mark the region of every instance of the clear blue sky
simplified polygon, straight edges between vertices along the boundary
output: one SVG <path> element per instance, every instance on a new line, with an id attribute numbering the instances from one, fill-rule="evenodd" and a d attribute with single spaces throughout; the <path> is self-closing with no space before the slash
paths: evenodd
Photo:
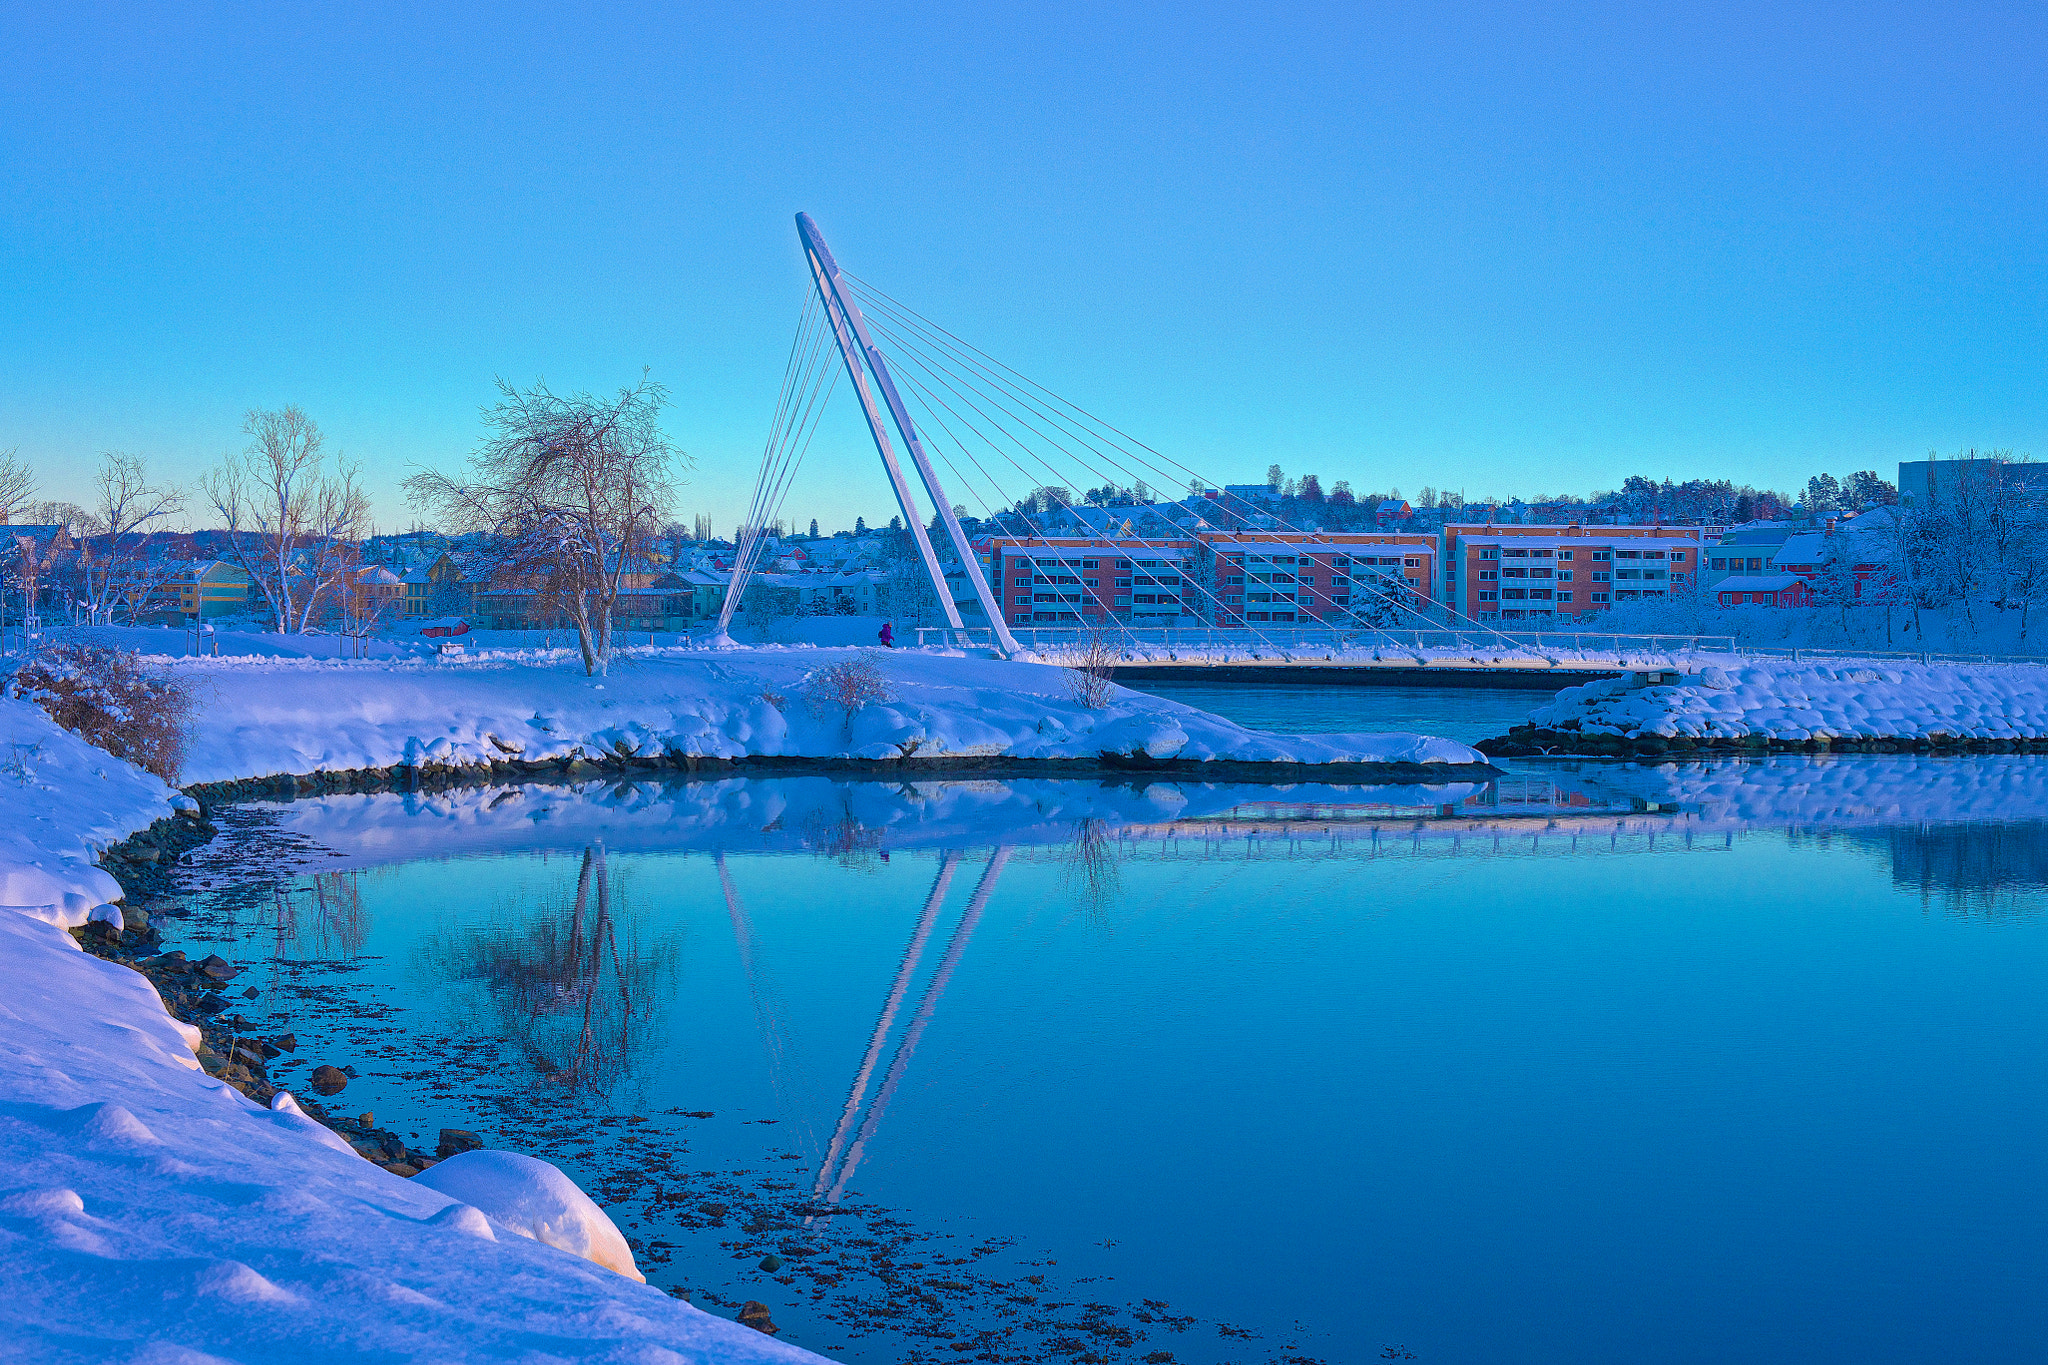
<path id="1" fill-rule="evenodd" d="M 1523 494 L 1613 486 L 1626 474 L 1727 476 L 1771 487 L 1970 445 L 2048 451 L 2048 9 L 1619 5 L 1572 11 L 1375 6 L 928 7 L 401 6 L 9 5 L 0 21 L 0 449 L 19 444 L 55 495 L 80 499 L 96 451 L 136 449 L 188 479 L 234 445 L 244 409 L 299 402 L 368 470 L 387 529 L 409 517 L 396 485 L 413 462 L 454 463 L 470 448 L 493 376 L 608 389 L 649 367 L 675 391 L 670 430 L 698 462 L 684 507 L 730 524 L 745 503 L 805 283 L 791 215 L 812 212 L 847 267 L 1216 480 L 1259 479 L 1270 462 L 1359 487 Z M 878 467 L 842 393 L 787 509 L 833 526 L 892 510 Z"/>

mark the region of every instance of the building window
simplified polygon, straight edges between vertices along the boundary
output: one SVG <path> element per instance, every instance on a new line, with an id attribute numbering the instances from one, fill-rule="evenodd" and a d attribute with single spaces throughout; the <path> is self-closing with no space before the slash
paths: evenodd
<path id="1" fill-rule="evenodd" d="M 1480 602 L 1493 602 L 1498 600 L 1498 593 L 1491 591 L 1482 591 L 1478 594 Z"/>
<path id="2" fill-rule="evenodd" d="M 1611 594 L 1606 592 L 1596 591 L 1591 592 L 1591 601 L 1596 604 L 1601 604 L 1611 602 Z"/>
<path id="3" fill-rule="evenodd" d="M 1500 552 L 1498 546 L 1486 546 L 1479 549 L 1479 557 L 1483 560 L 1498 559 Z"/>
<path id="4" fill-rule="evenodd" d="M 1481 581 L 1492 581 L 1497 580 L 1499 574 L 1499 570 L 1481 570 L 1478 575 Z"/>
<path id="5" fill-rule="evenodd" d="M 1562 560 L 1570 560 L 1574 558 L 1575 550 L 1567 549 L 1563 549 L 1558 552 L 1558 558 Z"/>
<path id="6" fill-rule="evenodd" d="M 1602 583 L 1611 581 L 1612 574 L 1606 571 L 1594 570 L 1591 576 L 1594 583 Z M 1600 595 L 1596 593 L 1596 600 L 1600 600 Z"/>
<path id="7" fill-rule="evenodd" d="M 1595 561 L 1606 561 L 1613 559 L 1613 551 L 1610 549 L 1595 549 L 1591 551 L 1591 558 Z"/>
<path id="8" fill-rule="evenodd" d="M 1568 582 L 1572 581 L 1574 571 L 1569 569 L 1562 569 L 1557 572 L 1556 578 L 1561 582 Z"/>

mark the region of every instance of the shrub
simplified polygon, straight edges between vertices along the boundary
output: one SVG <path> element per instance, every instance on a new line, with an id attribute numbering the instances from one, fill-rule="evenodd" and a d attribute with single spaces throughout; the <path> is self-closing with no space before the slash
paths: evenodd
<path id="1" fill-rule="evenodd" d="M 804 679 L 802 686 L 803 697 L 813 713 L 821 716 L 836 709 L 843 717 L 846 732 L 850 735 L 852 715 L 861 707 L 871 702 L 886 702 L 893 698 L 886 679 L 872 657 L 863 654 L 816 670 Z"/>
<path id="2" fill-rule="evenodd" d="M 185 753 L 192 702 L 191 688 L 182 680 L 146 669 L 136 653 L 88 645 L 66 644 L 47 648 L 23 665 L 13 678 L 12 695 L 43 707 L 55 723 L 119 758 L 131 761 L 166 781 L 174 783 Z"/>
<path id="3" fill-rule="evenodd" d="M 1085 709 L 1100 710 L 1107 706 L 1117 688 L 1110 675 L 1121 654 L 1121 642 L 1113 632 L 1099 628 L 1086 633 L 1067 654 L 1066 680 L 1071 697 Z"/>

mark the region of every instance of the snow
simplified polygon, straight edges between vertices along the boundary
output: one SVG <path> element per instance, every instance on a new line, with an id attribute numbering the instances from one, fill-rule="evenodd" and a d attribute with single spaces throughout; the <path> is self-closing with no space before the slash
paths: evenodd
<path id="1" fill-rule="evenodd" d="M 1117 687 L 1102 710 L 1090 710 L 1072 698 L 1065 668 L 935 652 L 768 646 L 720 651 L 690 649 L 643 651 L 616 660 L 608 677 L 587 678 L 577 662 L 556 652 L 491 653 L 470 660 L 345 662 L 251 657 L 168 659 L 201 697 L 182 781 L 200 784 L 246 777 L 416 765 L 610 756 L 739 758 L 757 756 L 876 759 L 997 756 L 1032 759 L 1095 759 L 1105 751 L 1166 759 L 1309 763 L 1484 763 L 1469 746 L 1420 735 L 1277 735 L 1250 730 L 1182 704 Z M 884 678 L 893 699 L 860 707 L 850 716 L 806 704 L 805 680 L 820 669 L 854 660 L 871 661 Z"/>
<path id="2" fill-rule="evenodd" d="M 1564 689 L 1553 702 L 1530 713 L 1532 722 L 1544 727 L 1576 726 L 1587 733 L 1728 738 L 1755 736 L 1791 741 L 1843 738 L 1926 738 L 1938 735 L 1969 739 L 2012 739 L 2048 736 L 2048 670 L 2034 665 L 1903 664 L 1891 661 L 1810 663 L 1732 659 L 1724 666 L 1705 665 L 1674 684 L 1644 685 L 1644 674 L 1632 674 Z"/>
<path id="3" fill-rule="evenodd" d="M 119 887 L 90 861 L 96 849 L 170 814 L 177 796 L 164 784 L 54 728 L 36 707 L 0 699 L 0 739 L 13 755 L 0 779 L 0 893 L 0 1006 L 0 1355 L 48 1361 L 135 1359 L 346 1361 L 397 1359 L 793 1362 L 819 1358 L 697 1309 L 533 1236 L 536 1209 L 561 1243 L 582 1226 L 588 1250 L 617 1262 L 598 1220 L 559 1184 L 527 1175 L 528 1203 L 502 1202 L 503 1222 L 416 1179 L 407 1181 L 364 1160 L 284 1096 L 268 1111 L 197 1068 L 198 1031 L 171 1018 L 145 977 L 85 952 L 60 928 L 119 895 Z M 547 1207 L 573 1207 L 577 1218 L 547 1217 Z"/>
<path id="4" fill-rule="evenodd" d="M 165 783 L 54 725 L 37 705 L 0 697 L 0 907 L 10 907 L 66 927 L 84 924 L 94 909 L 122 897 L 118 882 L 94 863 L 103 849 L 169 814 L 183 798 Z"/>
<path id="5" fill-rule="evenodd" d="M 477 1150 L 452 1156 L 416 1176 L 416 1183 L 435 1189 L 477 1210 L 486 1221 L 471 1220 L 444 1210 L 448 1222 L 466 1225 L 475 1235 L 489 1234 L 491 1223 L 606 1267 L 628 1279 L 645 1284 L 624 1238 L 604 1212 L 555 1166 L 536 1158 L 513 1152 Z"/>

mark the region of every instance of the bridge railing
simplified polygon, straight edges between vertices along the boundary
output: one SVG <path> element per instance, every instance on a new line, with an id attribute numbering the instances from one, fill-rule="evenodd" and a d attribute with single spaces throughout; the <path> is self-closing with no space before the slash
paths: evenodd
<path id="1" fill-rule="evenodd" d="M 1071 627 L 1013 628 L 1013 634 L 1024 651 L 1052 656 L 1071 654 L 1102 641 L 1131 662 L 1149 659 L 1305 660 L 1320 656 L 1377 656 L 1452 657 L 1488 660 L 1525 655 L 1547 660 L 1559 654 L 1621 659 L 1707 653 L 1736 653 L 1734 637 L 1695 635 L 1639 635 L 1604 632 L 1502 632 L 1448 629 L 1393 630 L 1326 627 L 1227 628 L 1195 626 L 1133 627 L 1110 625 L 1098 630 Z M 989 648 L 993 642 L 987 628 L 920 628 L 917 633 L 921 648 Z"/>

